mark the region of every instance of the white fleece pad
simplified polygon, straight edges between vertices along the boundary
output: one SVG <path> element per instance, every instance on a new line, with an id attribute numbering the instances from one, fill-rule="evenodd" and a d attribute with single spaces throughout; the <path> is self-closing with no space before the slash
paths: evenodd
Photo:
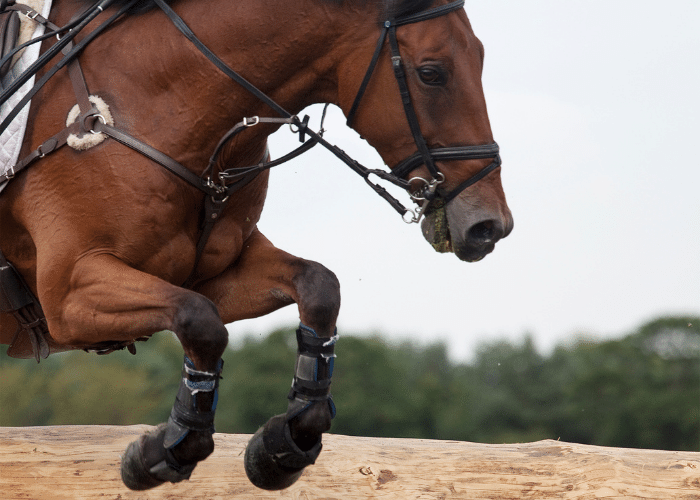
<path id="1" fill-rule="evenodd" d="M 29 104 L 24 107 L 7 128 L 0 136 L 0 173 L 4 173 L 17 162 L 26 128 L 29 109 Z M 34 62 L 38 59 L 41 43 L 35 43 L 26 48 L 17 62 L 8 73 L 3 81 L 3 85 L 6 86 Z M 34 77 L 32 77 L 7 101 L 0 108 L 0 121 L 2 121 L 34 85 Z M 39 12 L 44 18 L 48 18 L 51 7 L 52 0 L 18 0 L 23 4 L 27 5 Z M 22 31 L 30 32 L 32 24 L 36 26 L 31 35 L 34 38 L 44 33 L 44 27 L 31 21 L 20 13 L 20 18 L 22 22 Z M 20 34 L 20 43 L 28 40 L 22 40 Z M 29 31 L 25 26 L 29 26 Z"/>

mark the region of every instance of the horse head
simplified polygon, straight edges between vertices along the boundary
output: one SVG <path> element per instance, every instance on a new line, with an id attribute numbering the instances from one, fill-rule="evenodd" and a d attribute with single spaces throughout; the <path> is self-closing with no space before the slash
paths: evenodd
<path id="1" fill-rule="evenodd" d="M 460 1 L 430 7 L 432 2 L 398 2 L 393 13 L 382 11 L 387 20 L 381 22 L 378 37 L 360 45 L 342 69 L 346 84 L 340 87 L 339 104 L 348 117 L 348 123 L 374 147 L 396 175 L 408 181 L 415 201 L 421 204 L 422 230 L 426 239 L 438 252 L 453 252 L 463 261 L 477 261 L 492 251 L 497 241 L 509 234 L 513 227 L 512 215 L 507 205 L 500 178 L 500 159 L 493 139 L 481 82 L 484 54 L 483 46 L 473 31 Z M 358 63 L 361 57 L 369 63 L 369 67 Z"/>

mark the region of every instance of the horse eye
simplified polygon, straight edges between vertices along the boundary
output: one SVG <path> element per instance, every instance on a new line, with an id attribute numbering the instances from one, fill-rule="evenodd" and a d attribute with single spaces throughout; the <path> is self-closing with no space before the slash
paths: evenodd
<path id="1" fill-rule="evenodd" d="M 434 67 L 430 66 L 431 67 L 422 67 L 418 69 L 418 74 L 422 82 L 428 85 L 434 86 L 438 86 L 446 84 L 446 78 L 442 71 Z"/>

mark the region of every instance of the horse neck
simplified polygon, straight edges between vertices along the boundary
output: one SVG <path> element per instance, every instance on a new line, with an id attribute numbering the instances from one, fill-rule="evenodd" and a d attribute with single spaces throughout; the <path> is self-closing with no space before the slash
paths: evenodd
<path id="1" fill-rule="evenodd" d="M 217 53 L 250 81 L 291 113 L 296 114 L 308 105 L 323 102 L 338 104 L 338 65 L 357 50 L 362 41 L 369 40 L 372 48 L 376 29 L 376 2 L 358 2 L 362 7 L 353 8 L 352 3 L 335 0 L 267 0 L 263 2 L 232 2 L 227 0 L 180 1 L 178 8 L 196 32 L 206 33 Z M 206 22 L 209 17 L 200 15 L 204 12 L 217 12 L 215 17 L 226 20 L 220 23 Z M 257 106 L 261 114 L 269 114 L 267 107 L 258 101 Z"/>
<path id="2" fill-rule="evenodd" d="M 144 14 L 135 16 L 108 32 L 80 59 L 91 88 L 108 89 L 115 96 L 116 106 L 128 116 L 134 134 L 201 174 L 222 134 L 245 117 L 276 115 L 264 103 L 220 72 L 181 34 L 174 28 L 158 8 Z M 377 29 L 375 13 L 352 8 L 336 0 L 268 0 L 262 1 L 202 0 L 176 0 L 171 5 L 202 41 L 227 64 L 293 115 L 307 106 L 321 101 L 338 104 L 340 67 L 357 51 L 358 43 L 364 39 L 373 45 Z M 251 127 L 238 136 L 227 150 L 224 160 L 231 166 L 259 161 L 272 127 Z M 123 49 L 131 43 L 139 48 L 138 57 Z M 113 78 L 124 73 L 131 75 L 134 83 L 123 77 Z M 62 14 L 65 18 L 72 9 L 64 8 Z M 153 127 L 154 123 L 167 123 L 165 127 Z"/>

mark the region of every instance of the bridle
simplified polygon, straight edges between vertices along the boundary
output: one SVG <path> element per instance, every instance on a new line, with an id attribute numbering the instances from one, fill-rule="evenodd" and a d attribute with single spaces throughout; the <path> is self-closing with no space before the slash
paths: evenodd
<path id="1" fill-rule="evenodd" d="M 405 72 L 396 35 L 396 27 L 411 24 L 439 17 L 463 8 L 465 0 L 457 0 L 448 4 L 413 14 L 385 21 L 372 58 L 347 117 L 347 125 L 351 126 L 378 61 L 385 42 L 388 36 L 393 70 L 398 84 L 407 121 L 418 151 L 395 166 L 391 171 L 397 179 L 403 179 L 413 170 L 424 164 L 432 178 L 428 180 L 416 177 L 412 178 L 408 181 L 409 186 L 414 185 L 414 181 L 420 181 L 421 187 L 418 191 L 412 191 L 410 187 L 407 188 L 412 199 L 421 205 L 411 222 L 418 222 L 427 209 L 429 204 L 438 196 L 442 199 L 442 203 L 446 204 L 467 188 L 482 179 L 501 164 L 498 145 L 494 143 L 484 145 L 429 148 L 421 131 L 417 116 L 411 100 Z M 487 159 L 494 158 L 492 162 L 477 173 L 460 184 L 449 193 L 437 188 L 445 180 L 445 176 L 437 168 L 435 161 Z"/>
<path id="2" fill-rule="evenodd" d="M 323 137 L 323 118 L 320 132 L 316 133 L 308 127 L 308 116 L 301 120 L 287 111 L 265 94 L 230 68 L 203 44 L 164 0 L 154 0 L 180 31 L 222 71 L 269 106 L 284 118 L 247 118 L 227 132 L 216 147 L 206 171 L 206 185 L 227 198 L 232 194 L 231 186 L 243 186 L 259 172 L 281 164 L 301 154 L 317 144 L 322 145 L 357 173 L 409 223 L 419 222 L 433 200 L 440 197 L 441 205 L 446 204 L 470 186 L 482 179 L 501 165 L 498 145 L 494 143 L 484 145 L 429 148 L 421 132 L 416 113 L 412 104 L 396 34 L 396 27 L 420 22 L 442 16 L 463 8 L 465 0 L 458 0 L 414 14 L 387 20 L 382 23 L 382 29 L 374 53 L 347 117 L 347 125 L 351 125 L 374 71 L 387 38 L 390 46 L 392 67 L 398 84 L 406 117 L 418 151 L 398 164 L 389 172 L 379 169 L 368 169 L 355 160 L 338 147 L 327 142 Z M 261 123 L 288 123 L 299 136 L 302 146 L 279 159 L 269 162 L 264 161 L 252 167 L 232 168 L 218 173 L 218 183 L 212 177 L 219 154 L 226 143 L 243 130 Z M 492 162 L 448 193 L 438 187 L 446 178 L 435 165 L 436 161 L 486 159 L 493 158 Z M 370 180 L 369 175 L 375 175 L 406 190 L 413 201 L 419 205 L 415 210 L 409 210 L 383 188 Z M 424 163 L 432 178 L 428 180 L 416 177 L 405 180 L 408 174 Z"/>
<path id="3" fill-rule="evenodd" d="M 74 65 L 71 78 L 80 105 L 81 117 L 72 128 L 85 133 L 103 133 L 158 163 L 205 194 L 204 220 L 197 249 L 198 263 L 214 223 L 223 211 L 230 196 L 253 180 L 260 172 L 281 164 L 301 154 L 317 144 L 322 145 L 357 173 L 409 223 L 419 222 L 434 199 L 439 198 L 446 204 L 465 189 L 482 179 L 501 164 L 498 144 L 429 148 L 421 132 L 415 110 L 412 104 L 396 34 L 396 27 L 432 19 L 461 9 L 465 2 L 461 0 L 413 14 L 385 21 L 371 61 L 347 118 L 348 126 L 352 123 L 388 37 L 392 64 L 399 87 L 406 117 L 418 151 L 398 164 L 389 172 L 382 169 L 368 169 L 336 146 L 323 139 L 323 119 L 318 133 L 308 127 L 308 116 L 303 119 L 290 113 L 232 69 L 199 40 L 187 25 L 164 0 L 152 0 L 170 19 L 177 29 L 189 40 L 221 71 L 276 112 L 280 118 L 258 117 L 245 118 L 225 134 L 215 149 L 203 174 L 198 176 L 175 160 L 122 130 L 106 123 L 98 111 L 87 102 L 87 89 L 77 59 L 80 52 L 98 35 L 137 4 L 138 0 L 132 0 L 94 30 L 83 40 L 74 46 L 69 42 L 80 30 L 109 6 L 114 0 L 100 0 L 68 26 L 59 28 L 44 20 L 53 31 L 46 35 L 61 34 L 58 43 L 0 95 L 0 104 L 4 101 L 62 49 L 64 55 L 60 62 L 44 75 L 0 126 L 0 132 L 6 128 L 19 111 L 59 68 Z M 301 147 L 276 160 L 270 162 L 267 156 L 258 164 L 248 167 L 236 167 L 216 172 L 219 156 L 225 145 L 241 131 L 261 123 L 289 124 L 302 142 Z M 490 164 L 448 193 L 438 187 L 446 179 L 436 166 L 437 161 L 485 159 L 494 158 Z M 48 140 L 0 177 L 0 190 L 21 170 L 62 146 L 70 130 L 66 129 Z M 369 179 L 372 175 L 403 188 L 419 206 L 413 210 L 407 209 L 381 186 Z M 428 170 L 432 179 L 413 178 L 405 180 L 409 173 L 423 164 Z M 32 18 L 37 18 L 37 13 L 28 9 Z"/>

